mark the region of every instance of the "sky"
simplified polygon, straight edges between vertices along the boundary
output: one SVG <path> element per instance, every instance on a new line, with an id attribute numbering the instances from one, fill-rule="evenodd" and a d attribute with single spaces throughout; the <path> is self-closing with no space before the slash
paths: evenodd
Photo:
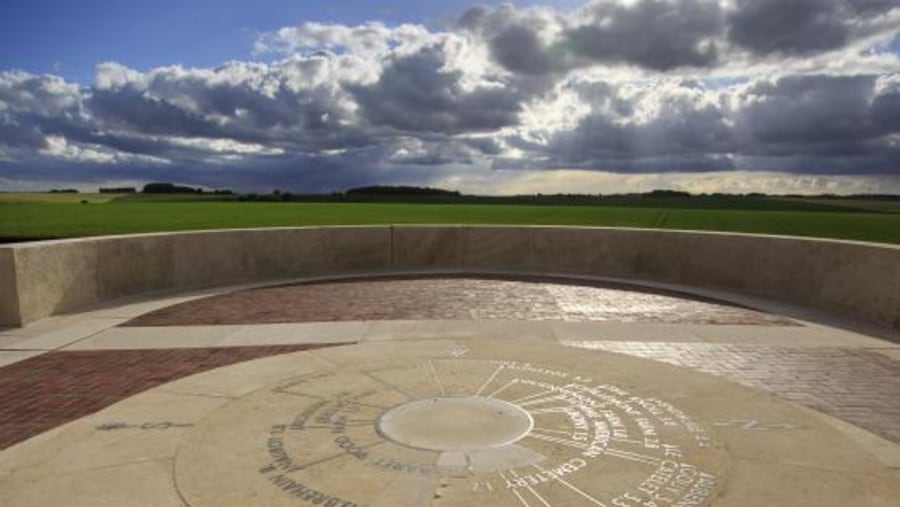
<path id="1" fill-rule="evenodd" d="M 133 185 L 162 181 L 242 191 L 330 192 L 368 184 L 428 185 L 481 194 L 633 192 L 664 188 L 701 192 L 838 193 L 900 193 L 900 0 L 569 0 L 524 2 L 272 0 L 81 0 L 3 0 L 0 11 L 0 135 L 0 191 Z"/>

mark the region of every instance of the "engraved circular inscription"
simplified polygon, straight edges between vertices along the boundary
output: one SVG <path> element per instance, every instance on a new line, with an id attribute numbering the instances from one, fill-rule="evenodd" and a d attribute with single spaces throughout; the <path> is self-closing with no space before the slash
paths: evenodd
<path id="1" fill-rule="evenodd" d="M 501 400 L 482 397 L 464 397 L 454 398 L 441 397 L 411 401 L 390 409 L 378 419 L 377 428 L 382 435 L 391 441 L 413 448 L 436 451 L 468 451 L 483 450 L 510 445 L 525 437 L 533 429 L 533 419 L 527 411 L 516 405 Z"/>
<path id="2" fill-rule="evenodd" d="M 479 505 L 519 507 L 566 506 L 645 507 L 694 507 L 712 505 L 727 492 L 744 505 L 753 498 L 741 497 L 756 484 L 782 480 L 789 471 L 798 491 L 814 492 L 825 463 L 838 463 L 852 453 L 820 425 L 812 416 L 773 398 L 703 375 L 649 361 L 603 353 L 589 353 L 550 345 L 497 342 L 454 344 L 445 341 L 352 346 L 295 356 L 299 372 L 275 384 L 233 401 L 198 426 L 189 445 L 181 447 L 175 466 L 179 490 L 190 505 L 318 505 L 336 507 L 470 506 Z M 740 477 L 759 477 L 734 484 L 729 477 L 737 456 L 742 460 Z M 794 473 L 804 463 L 809 463 L 809 475 Z M 823 438 L 835 445 L 817 445 Z"/>

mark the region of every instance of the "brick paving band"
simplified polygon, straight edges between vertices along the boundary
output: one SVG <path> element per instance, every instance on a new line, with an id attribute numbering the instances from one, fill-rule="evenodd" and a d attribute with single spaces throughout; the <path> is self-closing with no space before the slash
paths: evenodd
<path id="1" fill-rule="evenodd" d="M 775 394 L 787 400 L 818 410 L 866 429 L 900 445 L 900 363 L 876 352 L 846 348 L 808 348 L 719 344 L 622 342 L 579 342 L 578 345 L 662 361 L 712 374 Z M 257 347 L 79 352 L 56 352 L 43 355 L 0 369 L 0 449 L 72 420 L 82 417 L 142 391 L 195 373 L 252 359 L 313 348 L 318 346 L 272 346 Z"/>
<path id="2" fill-rule="evenodd" d="M 52 352 L 1 368 L 0 375 L 0 450 L 50 429 L 93 413 L 107 406 L 151 388 L 197 373 L 257 358 L 318 348 L 318 345 L 279 346 L 191 349 L 93 351 L 87 352 Z"/>
<path id="3" fill-rule="evenodd" d="M 371 278 L 288 285 L 241 291 L 183 303 L 146 314 L 130 321 L 124 326 L 173 326 L 388 320 L 560 320 L 574 322 L 608 321 L 654 323 L 741 325 L 795 325 L 792 320 L 741 307 L 675 292 L 648 289 L 629 285 L 592 282 L 546 277 L 459 276 Z"/>
<path id="4" fill-rule="evenodd" d="M 770 392 L 784 399 L 825 413 L 865 429 L 886 439 L 900 444 L 900 362 L 875 351 L 855 348 L 807 348 L 729 344 L 701 344 L 629 342 L 592 342 L 590 348 L 626 354 L 660 361 L 689 368 L 722 377 L 750 387 Z"/>

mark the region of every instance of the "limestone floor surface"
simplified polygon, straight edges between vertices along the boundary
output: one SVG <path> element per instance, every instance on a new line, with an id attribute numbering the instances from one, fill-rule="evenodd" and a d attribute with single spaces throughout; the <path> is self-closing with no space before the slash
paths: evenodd
<path id="1" fill-rule="evenodd" d="M 229 457 L 208 453 L 225 411 L 244 403 L 264 412 L 278 401 L 268 398 L 275 385 L 312 371 L 343 372 L 371 358 L 411 351 L 402 367 L 426 368 L 428 356 L 443 361 L 477 356 L 489 366 L 452 377 L 481 379 L 471 395 L 496 371 L 492 361 L 513 361 L 580 377 L 629 365 L 612 385 L 627 392 L 657 385 L 639 399 L 666 400 L 676 412 L 693 402 L 686 386 L 667 393 L 661 377 L 703 388 L 731 410 L 703 417 L 701 426 L 725 447 L 676 463 L 692 467 L 694 482 L 668 485 L 682 505 L 806 505 L 776 492 L 808 481 L 823 505 L 896 505 L 900 462 L 900 342 L 896 336 L 772 307 L 755 309 L 666 290 L 580 281 L 463 277 L 434 277 L 238 288 L 140 300 L 70 316 L 53 317 L 26 328 L 0 331 L 0 449 L 0 505 L 166 505 L 246 505 L 248 490 L 276 504 L 301 505 L 315 493 L 358 505 L 465 505 L 477 500 L 493 505 L 595 505 L 577 490 L 606 505 L 639 505 L 632 497 L 647 493 L 669 470 L 661 468 L 624 473 L 593 494 L 577 482 L 597 472 L 566 471 L 581 463 L 556 458 L 553 438 L 573 441 L 572 424 L 589 424 L 597 434 L 615 429 L 615 414 L 582 421 L 586 403 L 575 403 L 583 415 L 563 411 L 543 442 L 553 447 L 535 458 L 527 445 L 498 456 L 488 453 L 399 460 L 394 465 L 429 465 L 421 478 L 407 472 L 385 475 L 413 496 L 394 497 L 361 484 L 367 494 L 354 497 L 317 472 L 300 478 L 276 470 L 250 473 L 256 484 L 229 496 Z M 234 467 L 265 467 L 282 454 L 270 447 L 277 418 L 287 426 L 306 409 L 300 403 L 293 414 L 273 414 L 266 424 L 250 421 L 222 441 L 248 441 L 246 450 L 236 450 Z M 648 436 L 647 419 L 662 429 L 672 419 L 644 405 L 641 418 L 619 402 L 633 435 Z M 222 482 L 223 492 L 178 487 L 179 453 L 200 461 L 184 470 L 186 483 Z M 491 468 L 492 479 L 464 481 L 450 472 L 473 464 Z M 846 450 L 816 464 L 813 449 L 839 440 Z M 767 469 L 768 450 L 781 446 L 787 453 L 774 469 Z M 339 429 L 339 412 L 319 414 L 330 431 Z M 351 474 L 350 462 L 322 467 L 329 474 Z M 692 425 L 677 423 L 688 434 L 669 436 L 683 450 Z M 390 461 L 370 462 L 372 477 L 380 478 Z M 508 493 L 502 499 L 469 495 L 489 489 Z M 72 493 L 58 498 L 40 486 L 52 478 L 55 490 Z M 615 462 L 584 460 L 586 465 L 609 471 Z M 538 377 L 523 380 L 551 384 L 552 374 L 530 372 Z M 732 402 L 711 394 L 736 393 Z M 584 360 L 577 376 L 569 365 Z M 300 452 L 305 433 L 291 452 Z M 542 481 L 556 481 L 546 492 Z M 869 495 L 854 489 L 862 483 Z"/>

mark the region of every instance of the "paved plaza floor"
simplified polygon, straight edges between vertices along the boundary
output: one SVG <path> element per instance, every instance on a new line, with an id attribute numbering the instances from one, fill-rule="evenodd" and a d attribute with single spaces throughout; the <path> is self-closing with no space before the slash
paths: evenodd
<path id="1" fill-rule="evenodd" d="M 460 275 L 337 280 L 212 290 L 137 300 L 0 332 L 0 505 L 525 505 L 896 505 L 900 495 L 900 336 L 799 309 L 749 299 L 724 302 L 713 293 L 688 294 L 675 287 L 640 287 L 617 281 Z"/>

